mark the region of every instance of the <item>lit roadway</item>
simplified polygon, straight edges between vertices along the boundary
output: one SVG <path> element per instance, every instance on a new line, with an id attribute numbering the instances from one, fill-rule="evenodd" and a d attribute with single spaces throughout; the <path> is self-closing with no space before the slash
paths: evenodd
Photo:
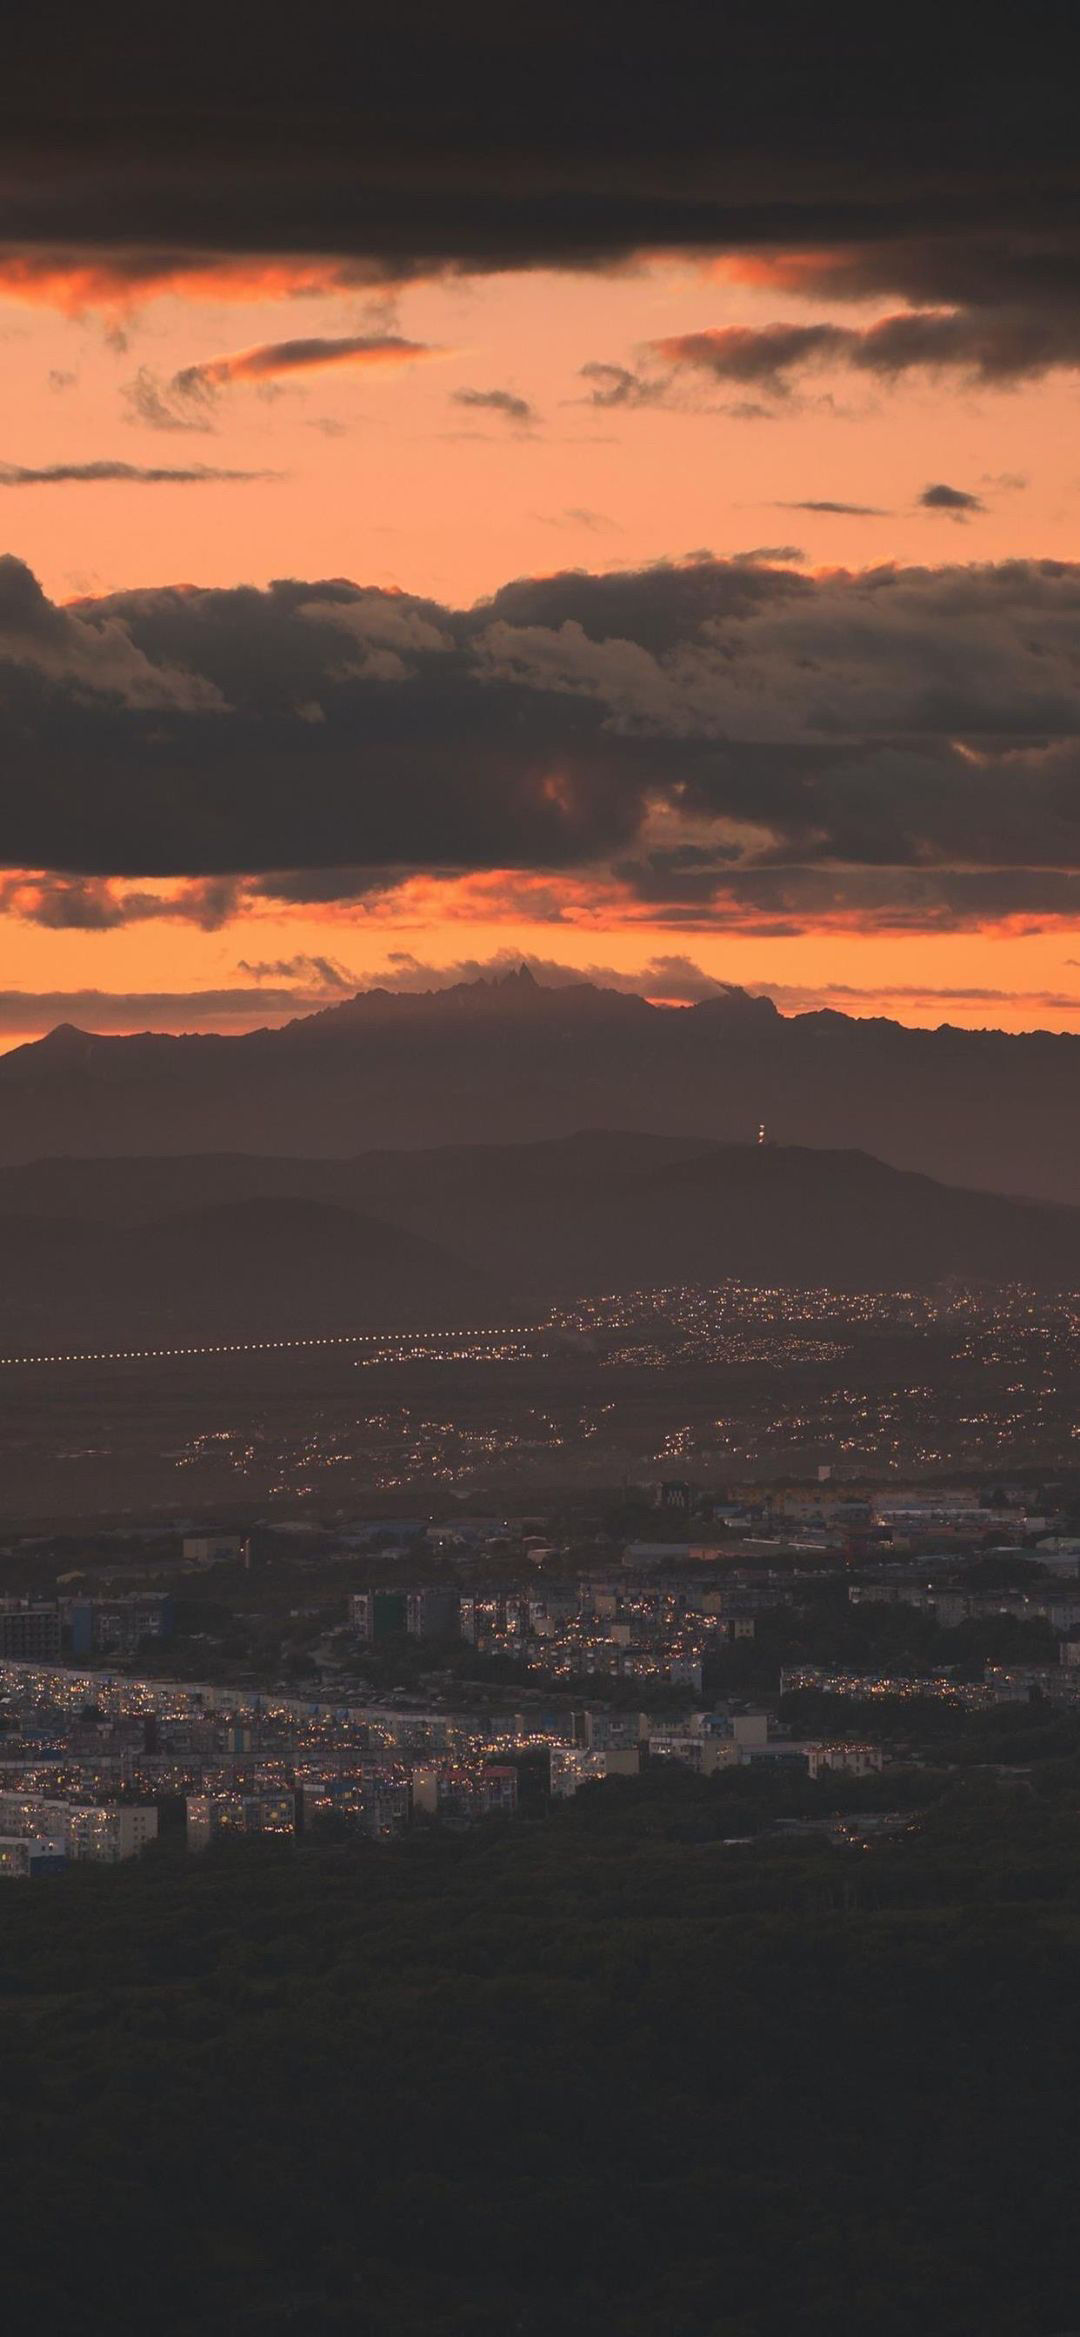
<path id="1" fill-rule="evenodd" d="M 462 1341 L 480 1342 L 494 1346 L 536 1335 L 551 1325 L 519 1325 L 495 1328 L 389 1331 L 289 1337 L 278 1339 L 148 1347 L 117 1350 L 80 1350 L 19 1354 L 0 1354 L 0 1369 L 31 1367 L 180 1359 L 273 1353 L 330 1348 L 399 1345 L 414 1348 L 422 1341 L 434 1360 L 456 1360 L 455 1352 L 446 1352 L 452 1342 L 459 1348 Z"/>

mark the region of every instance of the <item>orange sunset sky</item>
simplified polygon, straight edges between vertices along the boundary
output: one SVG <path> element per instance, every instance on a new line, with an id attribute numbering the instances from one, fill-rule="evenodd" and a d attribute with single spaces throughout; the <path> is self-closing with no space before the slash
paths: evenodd
<path id="1" fill-rule="evenodd" d="M 882 294 L 851 302 L 803 290 L 781 269 L 717 258 L 649 256 L 606 269 L 463 273 L 378 294 L 325 288 L 316 269 L 249 265 L 132 294 L 92 270 L 0 268 L 2 545 L 56 604 L 90 604 L 146 586 L 266 587 L 273 578 L 342 579 L 463 612 L 515 579 L 571 570 L 621 574 L 703 555 L 821 578 L 893 564 L 922 571 L 1019 560 L 1069 562 L 1075 550 L 1080 493 L 1077 372 L 1063 363 L 1018 381 L 915 367 L 892 375 L 857 370 L 830 344 L 791 370 L 743 384 L 683 355 L 700 337 L 836 323 L 864 334 L 905 304 Z M 676 957 L 716 979 L 768 988 L 786 1011 L 822 1004 L 914 1022 L 1080 1029 L 1080 942 L 1070 905 L 996 907 L 953 921 L 892 911 L 888 899 L 769 918 L 717 902 L 670 906 L 630 888 L 609 854 L 584 852 L 574 866 L 417 866 L 359 899 L 276 900 L 250 885 L 196 916 L 183 872 L 84 870 L 43 909 L 39 866 L 11 867 L 3 889 L 3 1047 L 69 1018 L 97 1028 L 236 1029 L 285 1016 L 367 982 L 521 956 L 556 968 L 610 969 L 660 996 L 680 989 L 648 969 Z M 115 903 L 137 882 L 140 898 L 183 913 L 124 915 Z M 942 484 L 956 500 L 919 500 Z"/>

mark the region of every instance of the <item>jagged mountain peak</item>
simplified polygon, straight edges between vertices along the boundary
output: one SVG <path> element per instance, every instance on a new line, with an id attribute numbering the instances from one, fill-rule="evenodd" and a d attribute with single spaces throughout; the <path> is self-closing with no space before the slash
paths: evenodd
<path id="1" fill-rule="evenodd" d="M 961 1184 L 1070 1201 L 1080 1198 L 1080 1036 L 1017 1036 L 994 1031 L 924 1030 L 826 1012 L 792 1016 L 735 985 L 681 1011 L 587 979 L 564 987 L 511 964 L 504 973 L 432 992 L 369 990 L 287 1024 L 237 1035 L 99 1036 L 67 1026 L 0 1059 L 0 1163 L 39 1157 L 218 1152 L 348 1157 L 368 1148 L 527 1143 L 568 1137 L 581 1128 L 634 1129 L 668 1138 L 746 1142 L 763 1122 L 777 1144 L 857 1150 Z"/>

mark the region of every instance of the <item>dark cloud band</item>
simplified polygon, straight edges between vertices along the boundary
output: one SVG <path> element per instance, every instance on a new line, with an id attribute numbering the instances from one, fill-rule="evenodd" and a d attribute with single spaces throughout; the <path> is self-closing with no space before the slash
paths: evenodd
<path id="1" fill-rule="evenodd" d="M 805 323 L 790 320 L 757 327 L 734 325 L 665 337 L 650 345 L 653 357 L 677 372 L 693 372 L 723 383 L 761 388 L 775 397 L 787 397 L 794 382 L 825 367 L 840 366 L 886 381 L 920 370 L 933 374 L 949 373 L 983 385 L 1007 385 L 1080 363 L 1080 314 L 1076 305 L 1080 268 L 1071 304 L 1043 300 L 1033 285 L 1025 302 L 1006 302 L 990 292 L 983 303 L 966 308 L 900 311 L 864 327 L 835 322 Z M 628 402 L 595 394 L 593 403 Z M 663 383 L 653 385 L 653 397 L 663 394 Z M 812 290 L 812 278 L 798 288 Z"/>
<path id="2" fill-rule="evenodd" d="M 376 40 L 364 10 L 326 12 L 303 28 L 245 0 L 155 17 L 152 40 L 131 0 L 108 0 L 95 12 L 62 0 L 42 16 L 25 12 L 4 59 L 0 239 L 16 266 L 62 269 L 84 255 L 133 292 L 227 260 L 277 255 L 321 263 L 327 284 L 368 283 L 439 267 L 612 263 L 634 252 L 670 249 L 833 252 L 859 256 L 894 247 L 906 297 L 930 275 L 950 286 L 949 241 L 968 252 L 967 279 L 993 277 L 995 248 L 1053 295 L 1075 212 L 1077 166 L 1069 13 L 1055 0 L 1030 0 L 1023 19 L 985 11 L 974 40 L 968 12 L 909 8 L 901 39 L 891 12 L 842 5 L 817 14 L 789 0 L 765 12 L 742 3 L 706 11 L 694 0 L 654 0 L 633 12 L 596 0 L 586 28 L 569 0 L 550 0 L 541 28 L 489 0 L 466 0 L 450 13 L 413 0 L 381 19 Z"/>
<path id="3" fill-rule="evenodd" d="M 469 611 L 337 581 L 222 590 L 139 590 L 58 607 L 17 560 L 0 561 L 0 830 L 7 867 L 67 871 L 68 887 L 40 917 L 70 921 L 107 922 L 178 912 L 129 882 L 149 877 L 196 879 L 186 912 L 209 924 L 230 913 L 229 881 L 263 869 L 263 890 L 283 900 L 331 901 L 380 894 L 409 875 L 516 869 L 617 884 L 677 919 L 743 912 L 798 920 L 852 909 L 931 918 L 952 902 L 958 915 L 1068 914 L 1080 867 L 1080 691 L 1075 660 L 1080 567 L 1046 561 L 805 576 L 784 565 L 704 559 L 641 570 L 521 579 Z M 120 898 L 98 883 L 108 876 L 130 880 Z"/>

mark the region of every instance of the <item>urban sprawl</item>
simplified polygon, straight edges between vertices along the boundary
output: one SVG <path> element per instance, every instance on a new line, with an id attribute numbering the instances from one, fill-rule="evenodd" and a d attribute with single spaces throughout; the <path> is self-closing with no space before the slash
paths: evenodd
<path id="1" fill-rule="evenodd" d="M 888 1772 L 950 1757 L 935 1732 L 1004 1708 L 1080 1706 L 1080 1485 L 999 1481 L 915 1487 L 845 1481 L 824 1467 L 813 1482 L 712 1492 L 674 1475 L 587 1503 L 577 1494 L 532 1514 L 370 1517 L 326 1525 L 307 1517 L 190 1533 L 133 1525 L 95 1536 L 15 1539 L 3 1554 L 11 1588 L 0 1602 L 0 1877 L 41 1878 L 77 1860 L 122 1861 L 170 1841 L 196 1851 L 235 1835 L 394 1838 L 413 1827 L 514 1819 L 607 1778 L 631 1778 L 669 1764 L 707 1778 L 733 1770 L 844 1785 L 880 1779 L 876 1812 L 819 1821 L 858 1839 L 907 1818 L 888 1809 Z"/>

